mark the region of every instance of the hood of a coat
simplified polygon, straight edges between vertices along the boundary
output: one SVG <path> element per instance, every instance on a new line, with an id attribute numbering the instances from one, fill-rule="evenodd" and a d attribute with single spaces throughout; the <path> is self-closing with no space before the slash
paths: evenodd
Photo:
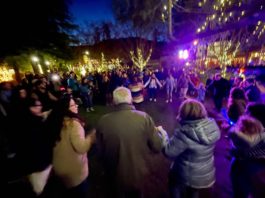
<path id="1" fill-rule="evenodd" d="M 206 145 L 210 145 L 216 142 L 220 137 L 220 130 L 214 119 L 209 118 L 205 118 L 207 119 L 203 119 L 192 121 L 185 121 L 181 123 L 181 128 L 179 129 L 181 133 L 186 134 L 184 135 L 196 142 Z"/>

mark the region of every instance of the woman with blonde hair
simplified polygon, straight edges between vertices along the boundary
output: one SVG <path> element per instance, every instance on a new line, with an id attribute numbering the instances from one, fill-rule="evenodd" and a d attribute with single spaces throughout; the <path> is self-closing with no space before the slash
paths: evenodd
<path id="1" fill-rule="evenodd" d="M 206 197 L 210 196 L 211 188 L 215 182 L 214 150 L 216 141 L 220 138 L 220 131 L 215 121 L 207 116 L 207 113 L 203 104 L 195 100 L 189 99 L 181 104 L 178 114 L 179 125 L 176 129 L 173 136 L 169 139 L 167 138 L 167 134 L 163 129 L 158 127 L 159 130 L 163 139 L 164 145 L 163 151 L 166 157 L 174 160 L 172 164 L 169 176 L 169 185 L 171 197 L 178 198 L 183 197 L 187 198 L 192 197 Z"/>

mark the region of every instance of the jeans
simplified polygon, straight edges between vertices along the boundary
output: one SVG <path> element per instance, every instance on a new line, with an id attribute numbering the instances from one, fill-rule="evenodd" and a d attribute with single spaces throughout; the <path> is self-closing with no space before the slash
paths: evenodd
<path id="1" fill-rule="evenodd" d="M 82 94 L 81 97 L 82 95 L 82 100 L 85 108 L 89 108 L 93 107 L 93 98 L 92 94 Z"/>
<path id="2" fill-rule="evenodd" d="M 185 98 L 187 94 L 188 90 L 188 88 L 181 88 L 180 91 L 180 95 L 179 93 L 180 97 L 181 98 Z"/>
<path id="3" fill-rule="evenodd" d="M 182 185 L 177 185 L 179 186 L 170 187 L 169 191 L 170 193 L 170 197 L 173 198 L 211 198 L 212 196 L 212 188 L 196 189 L 188 186 Z"/>
<path id="4" fill-rule="evenodd" d="M 172 95 L 173 93 L 174 87 L 169 86 L 166 88 L 167 92 L 167 99 L 172 99 Z"/>
<path id="5" fill-rule="evenodd" d="M 212 190 L 213 188 L 211 187 L 207 188 L 203 188 L 199 189 L 193 188 L 184 184 L 180 183 L 180 181 L 178 181 L 178 176 L 177 178 L 176 173 L 170 172 L 169 175 L 169 188 L 170 198 L 212 198 Z"/>
<path id="6" fill-rule="evenodd" d="M 156 99 L 157 91 L 157 89 L 155 88 L 149 88 L 149 98 L 151 98 Z"/>

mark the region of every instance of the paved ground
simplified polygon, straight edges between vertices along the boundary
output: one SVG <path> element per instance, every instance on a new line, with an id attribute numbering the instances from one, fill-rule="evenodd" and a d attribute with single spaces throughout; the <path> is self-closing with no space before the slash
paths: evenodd
<path id="1" fill-rule="evenodd" d="M 147 197 L 154 198 L 168 198 L 167 185 L 167 175 L 169 170 L 170 162 L 162 156 L 162 154 L 150 156 L 148 161 L 151 173 L 150 177 L 146 178 L 145 187 Z M 222 138 L 217 143 L 215 154 L 215 158 L 217 173 L 217 179 L 214 190 L 215 198 L 228 198 L 232 197 L 231 187 L 229 179 L 229 161 L 227 157 L 229 145 L 229 142 L 224 138 L 224 134 L 222 134 Z M 145 111 L 152 116 L 156 124 L 157 125 L 161 125 L 171 134 L 173 133 L 177 109 L 179 105 L 178 103 L 166 104 L 164 100 L 158 99 L 157 103 L 147 101 L 142 105 L 137 106 L 137 109 Z M 105 195 L 105 184 L 102 178 L 102 170 L 97 158 L 95 150 L 93 150 L 89 153 L 90 169 L 90 189 L 88 197 L 93 198 L 98 198 L 109 197 Z M 95 126 L 99 118 L 107 112 L 111 111 L 111 107 L 99 106 L 95 106 L 96 112 L 85 113 L 81 108 L 80 112 L 90 126 Z M 25 197 L 26 185 L 21 183 L 18 185 L 14 185 L 8 189 L 10 194 L 6 197 Z M 53 196 L 50 197 L 56 197 L 56 191 L 58 190 L 56 182 L 50 185 Z M 211 112 L 213 109 L 211 102 L 207 101 L 206 106 Z M 216 113 L 212 112 L 211 115 L 218 117 Z M 11 196 L 12 193 L 17 195 L 15 196 Z"/>

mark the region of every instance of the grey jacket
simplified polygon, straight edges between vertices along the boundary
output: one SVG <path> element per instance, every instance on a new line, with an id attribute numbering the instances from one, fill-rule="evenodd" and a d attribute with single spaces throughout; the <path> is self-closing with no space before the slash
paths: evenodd
<path id="1" fill-rule="evenodd" d="M 176 179 L 178 183 L 186 185 L 195 188 L 205 188 L 210 187 L 214 184 L 215 180 L 214 154 L 214 150 L 216 141 L 220 138 L 220 131 L 216 123 L 213 119 L 208 118 L 200 120 L 182 122 L 180 127 L 176 129 L 175 133 L 171 138 L 168 143 L 164 148 L 164 152 L 167 157 L 175 159 L 172 165 L 171 173 Z"/>

